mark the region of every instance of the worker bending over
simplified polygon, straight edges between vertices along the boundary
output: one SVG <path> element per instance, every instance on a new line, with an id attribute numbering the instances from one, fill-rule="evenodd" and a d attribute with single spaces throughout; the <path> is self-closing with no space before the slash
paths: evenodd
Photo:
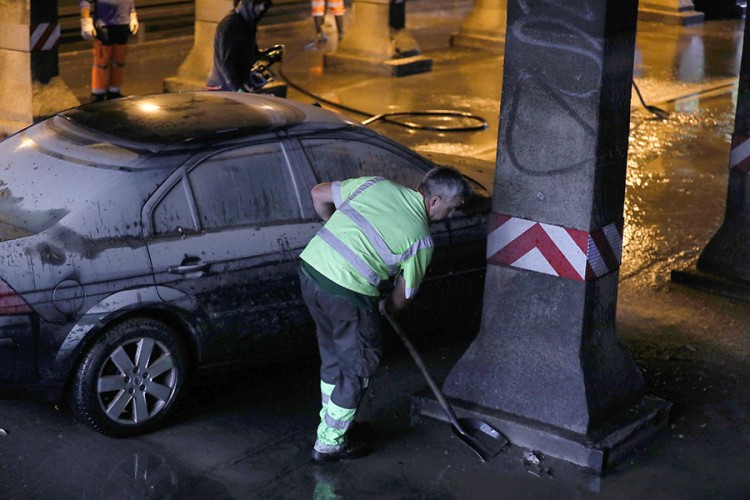
<path id="1" fill-rule="evenodd" d="M 450 217 L 471 193 L 462 175 L 452 168 L 439 167 L 428 172 L 418 188 L 414 190 L 379 177 L 368 177 L 318 184 L 311 193 L 315 210 L 325 223 L 301 254 L 300 280 L 303 298 L 315 323 L 321 360 L 320 374 L 322 399 L 321 419 L 312 455 L 316 462 L 329 462 L 357 458 L 368 451 L 365 445 L 347 436 L 369 378 L 375 373 L 382 355 L 382 334 L 380 330 L 380 314 L 394 314 L 404 309 L 414 297 L 424 277 L 433 254 L 429 223 Z M 392 291 L 381 300 L 378 286 L 392 278 L 396 279 Z"/>

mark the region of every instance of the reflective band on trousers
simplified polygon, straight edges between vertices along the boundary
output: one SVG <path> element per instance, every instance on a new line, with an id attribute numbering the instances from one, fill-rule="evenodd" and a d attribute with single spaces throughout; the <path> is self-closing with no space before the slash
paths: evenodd
<path id="1" fill-rule="evenodd" d="M 345 430 L 349 428 L 353 420 L 353 414 L 351 418 L 341 420 L 333 418 L 329 413 L 326 413 L 325 418 L 325 423 L 328 427 L 340 430 Z"/>
<path id="2" fill-rule="evenodd" d="M 328 8 L 333 15 L 345 15 L 345 5 L 343 0 L 328 0 Z M 326 0 L 312 0 L 311 2 L 312 16 L 322 16 L 325 14 Z"/>
<path id="3" fill-rule="evenodd" d="M 380 177 L 373 177 L 359 187 L 345 200 L 341 202 L 337 208 L 355 223 L 375 249 L 381 259 L 388 269 L 389 276 L 395 274 L 398 265 L 402 263 L 422 250 L 433 246 L 432 238 L 428 236 L 417 241 L 400 254 L 393 254 L 382 237 L 367 219 L 350 204 L 353 199 L 377 182 L 386 180 Z M 323 239 L 365 278 L 370 285 L 377 286 L 381 280 L 375 271 L 351 249 L 337 237 L 327 229 L 323 228 L 317 233 Z M 340 198 L 340 192 L 334 187 L 334 198 L 337 202 Z"/>

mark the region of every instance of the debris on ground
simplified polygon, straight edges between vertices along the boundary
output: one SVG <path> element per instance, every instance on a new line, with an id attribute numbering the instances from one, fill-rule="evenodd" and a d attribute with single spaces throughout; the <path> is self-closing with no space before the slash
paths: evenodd
<path id="1" fill-rule="evenodd" d="M 5 429 L 1 428 L 0 429 L 0 437 L 4 437 L 8 435 L 7 431 Z"/>
<path id="2" fill-rule="evenodd" d="M 527 451 L 524 456 L 524 463 L 527 464 L 539 465 L 540 463 L 540 458 L 532 451 Z"/>
<path id="3" fill-rule="evenodd" d="M 523 462 L 527 472 L 538 477 L 545 475 L 552 477 L 554 477 L 553 473 L 551 472 L 549 468 L 544 467 L 542 462 L 544 457 L 541 453 L 529 450 L 524 455 Z"/>

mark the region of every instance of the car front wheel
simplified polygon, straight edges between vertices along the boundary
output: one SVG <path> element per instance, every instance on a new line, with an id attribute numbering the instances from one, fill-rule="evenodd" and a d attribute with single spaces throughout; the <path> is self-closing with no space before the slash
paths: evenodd
<path id="1" fill-rule="evenodd" d="M 75 375 L 69 395 L 70 406 L 75 416 L 100 433 L 114 437 L 128 437 L 150 432 L 161 426 L 175 404 L 185 380 L 187 364 L 184 350 L 175 333 L 164 323 L 148 318 L 136 318 L 124 321 L 105 332 L 86 352 Z"/>

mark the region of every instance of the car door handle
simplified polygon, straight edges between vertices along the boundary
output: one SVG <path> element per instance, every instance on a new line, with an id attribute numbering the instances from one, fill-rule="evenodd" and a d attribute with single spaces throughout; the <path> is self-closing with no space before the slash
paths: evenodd
<path id="1" fill-rule="evenodd" d="M 209 270 L 210 267 L 210 263 L 195 263 L 197 264 L 192 264 L 173 266 L 168 267 L 168 272 L 174 274 L 186 274 L 201 273 L 200 276 L 204 272 Z"/>

